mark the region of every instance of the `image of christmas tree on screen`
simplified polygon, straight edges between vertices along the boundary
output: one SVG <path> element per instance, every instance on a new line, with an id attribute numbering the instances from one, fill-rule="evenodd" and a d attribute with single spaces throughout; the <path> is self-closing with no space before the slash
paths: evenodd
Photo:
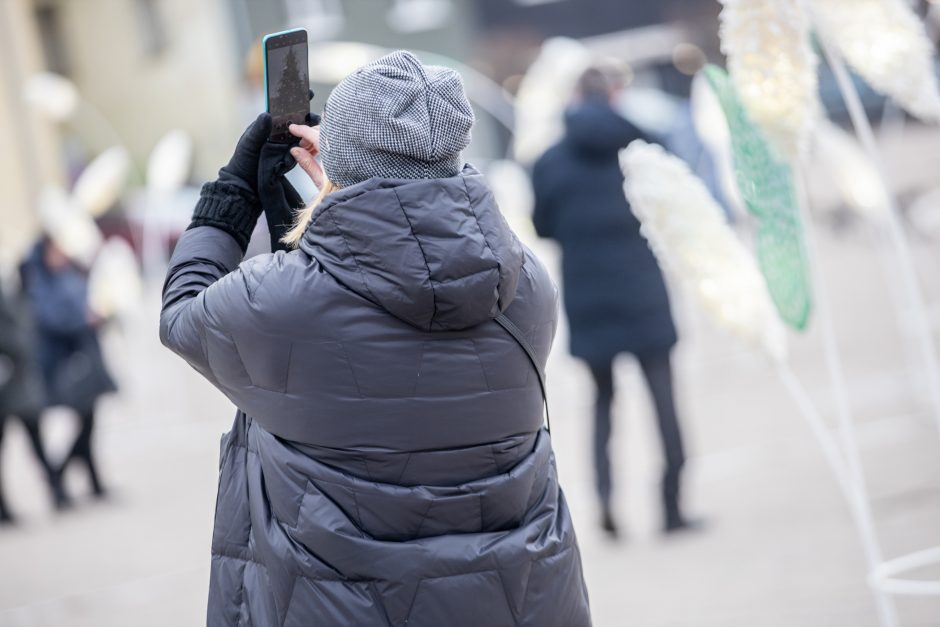
<path id="1" fill-rule="evenodd" d="M 280 74 L 275 70 L 269 78 L 270 104 L 271 113 L 276 116 L 299 111 L 305 111 L 308 107 L 308 78 L 299 57 L 304 53 L 305 45 L 295 45 L 269 51 L 269 68 L 280 68 Z"/>

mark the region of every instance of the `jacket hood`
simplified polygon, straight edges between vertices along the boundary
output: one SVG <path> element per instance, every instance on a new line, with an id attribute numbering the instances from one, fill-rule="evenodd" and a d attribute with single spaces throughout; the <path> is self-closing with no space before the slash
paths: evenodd
<path id="1" fill-rule="evenodd" d="M 615 154 L 638 136 L 638 132 L 632 124 L 606 103 L 588 101 L 568 110 L 565 115 L 566 140 L 581 152 L 599 155 Z"/>
<path id="2" fill-rule="evenodd" d="M 464 329 L 483 323 L 507 308 L 515 295 L 524 257 L 523 248 L 502 216 L 480 172 L 468 165 L 458 176 L 436 179 L 389 179 L 373 178 L 329 195 L 317 209 L 299 247 L 318 260 L 325 270 L 343 285 L 411 325 L 427 331 Z"/>

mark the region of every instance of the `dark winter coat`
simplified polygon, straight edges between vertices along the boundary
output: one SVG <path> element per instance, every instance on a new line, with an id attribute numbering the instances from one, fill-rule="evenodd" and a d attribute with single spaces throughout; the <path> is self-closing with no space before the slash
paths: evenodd
<path id="1" fill-rule="evenodd" d="M 533 167 L 533 183 L 536 200 L 534 218 L 536 230 L 541 236 L 557 240 L 561 246 L 564 302 L 570 326 L 570 349 L 572 354 L 593 363 L 607 363 L 620 352 L 642 354 L 667 350 L 677 341 L 663 276 L 624 194 L 622 173 L 618 161 L 618 151 L 642 135 L 640 131 L 606 104 L 589 102 L 567 112 L 565 137 L 544 154 Z"/>
<path id="2" fill-rule="evenodd" d="M 492 320 L 501 310 L 522 329 L 544 366 L 556 326 L 556 292 L 543 267 L 509 230 L 481 176 L 469 167 L 459 177 L 427 180 L 372 179 L 332 194 L 319 206 L 298 250 L 259 256 L 239 265 L 243 254 L 232 237 L 209 226 L 191 229 L 179 240 L 165 286 L 160 337 L 231 399 L 240 410 L 232 431 L 223 437 L 208 612 L 210 625 L 488 626 L 579 627 L 591 624 L 574 529 L 557 479 L 549 435 L 542 429 L 542 401 L 536 373 L 519 344 Z"/>
<path id="3" fill-rule="evenodd" d="M 24 305 L 18 296 L 7 294 L 0 286 L 0 425 L 9 415 L 14 415 L 24 420 L 35 420 L 45 405 L 44 390 L 34 358 L 32 328 L 29 324 Z"/>
<path id="4" fill-rule="evenodd" d="M 35 324 L 35 344 L 37 359 L 44 385 L 48 405 L 63 405 L 84 413 L 92 412 L 98 397 L 117 389 L 105 364 L 95 327 L 88 320 L 87 276 L 74 265 L 55 271 L 47 266 L 44 260 L 44 244 L 38 243 L 21 266 L 22 282 Z"/>

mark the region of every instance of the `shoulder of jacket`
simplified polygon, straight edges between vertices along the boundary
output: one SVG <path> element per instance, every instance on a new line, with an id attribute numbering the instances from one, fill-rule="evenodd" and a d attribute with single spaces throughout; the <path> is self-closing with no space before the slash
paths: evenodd
<path id="1" fill-rule="evenodd" d="M 557 298 L 558 294 L 558 289 L 547 268 L 538 256 L 528 247 L 524 245 L 524 252 L 523 275 L 528 278 L 529 288 L 537 301 L 553 300 Z"/>
<path id="2" fill-rule="evenodd" d="M 286 305 L 296 302 L 296 295 L 305 287 L 303 283 L 311 278 L 307 273 L 309 264 L 318 262 L 300 249 L 291 251 L 280 251 L 258 255 L 240 263 L 239 270 L 250 302 L 260 311 L 276 312 Z"/>
<path id="3" fill-rule="evenodd" d="M 250 298 L 254 297 L 255 293 L 262 283 L 264 279 L 272 270 L 277 262 L 276 259 L 276 253 L 265 253 L 251 258 L 244 261 L 239 265 L 239 269 L 243 276 Z"/>
<path id="4" fill-rule="evenodd" d="M 229 276 L 233 279 L 239 275 L 243 288 L 247 294 L 249 302 L 254 302 L 263 285 L 268 281 L 270 276 L 277 274 L 286 267 L 285 256 L 289 254 L 282 251 L 272 253 L 264 253 L 242 261 L 238 266 L 235 273 Z"/>

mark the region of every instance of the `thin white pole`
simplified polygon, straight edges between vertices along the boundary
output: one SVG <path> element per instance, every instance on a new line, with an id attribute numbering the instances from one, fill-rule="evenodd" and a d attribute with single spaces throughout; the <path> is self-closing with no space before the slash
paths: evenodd
<path id="1" fill-rule="evenodd" d="M 901 222 L 899 210 L 893 194 L 889 193 L 885 196 L 888 200 L 887 223 L 889 235 L 896 253 L 900 272 L 898 279 L 907 297 L 907 317 L 913 327 L 912 331 L 920 338 L 918 344 L 924 372 L 926 386 L 938 429 L 940 429 L 940 373 L 930 324 L 926 314 L 925 300 L 917 279 L 916 269 L 910 247 Z M 889 184 L 875 139 L 874 133 L 843 61 L 831 48 L 824 35 L 820 34 L 819 38 L 825 55 L 835 77 L 856 132 L 872 161 L 885 188 L 889 189 Z"/>
<path id="2" fill-rule="evenodd" d="M 813 226 L 809 218 L 806 192 L 802 174 L 794 171 L 794 179 L 802 225 L 807 247 L 810 274 L 815 306 L 815 314 L 820 325 L 825 359 L 837 412 L 840 439 L 845 462 L 845 482 L 846 494 L 853 517 L 860 536 L 870 573 L 881 565 L 883 557 L 867 495 L 867 488 L 850 405 L 842 362 L 838 350 L 834 325 L 828 299 L 827 284 L 820 269 L 817 243 Z M 899 621 L 893 599 L 881 589 L 872 588 L 882 627 L 899 627 Z"/>
<path id="3" fill-rule="evenodd" d="M 846 462 L 839 445 L 829 429 L 805 388 L 785 362 L 779 362 L 777 366 L 778 375 L 797 406 L 823 452 L 824 457 L 835 477 L 837 483 L 844 497 L 849 502 L 851 490 L 846 468 Z"/>
<path id="4" fill-rule="evenodd" d="M 926 396 L 920 374 L 921 370 L 920 339 L 912 330 L 908 318 L 908 299 L 904 287 L 895 279 L 896 273 L 901 272 L 891 246 L 881 235 L 883 217 L 873 220 L 866 221 L 866 233 L 874 242 L 877 253 L 877 259 L 891 299 L 904 353 L 907 370 L 907 379 L 915 382 L 918 388 L 917 392 L 918 396 Z M 891 139 L 897 142 L 902 141 L 905 128 L 905 115 L 902 109 L 889 100 L 885 102 L 878 130 L 879 137 L 883 140 Z M 883 212 L 890 212 L 890 207 L 885 206 L 878 208 Z M 885 187 L 886 193 L 890 195 L 890 191 Z"/>
<path id="5" fill-rule="evenodd" d="M 872 573 L 871 578 L 873 584 L 894 595 L 917 596 L 940 596 L 940 580 L 904 579 L 895 576 L 901 573 L 924 568 L 940 564 L 940 545 L 898 557 L 883 563 Z"/>

